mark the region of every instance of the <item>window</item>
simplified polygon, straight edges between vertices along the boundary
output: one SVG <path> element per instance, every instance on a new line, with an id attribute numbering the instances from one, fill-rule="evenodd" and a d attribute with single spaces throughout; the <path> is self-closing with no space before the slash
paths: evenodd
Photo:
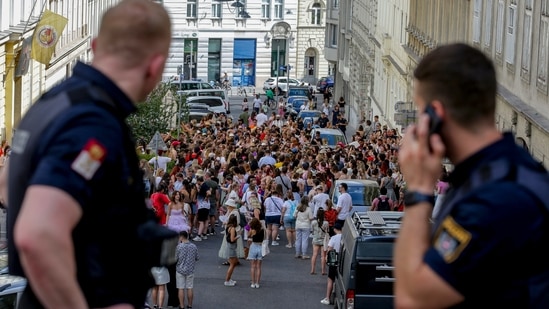
<path id="1" fill-rule="evenodd" d="M 493 2 L 493 1 L 494 0 L 487 0 L 486 2 L 486 6 L 484 24 L 484 46 L 489 48 L 491 44 L 492 24 Z"/>
<path id="2" fill-rule="evenodd" d="M 523 25 L 523 38 L 522 47 L 521 66 L 522 72 L 521 70 L 521 75 L 526 74 L 530 71 L 531 53 L 531 47 L 532 41 L 531 43 L 532 29 L 532 12 L 531 7 L 526 6 Z"/>
<path id="3" fill-rule="evenodd" d="M 337 47 L 338 39 L 338 30 L 337 25 L 333 24 L 330 24 L 329 29 L 329 41 L 328 43 L 330 47 Z"/>
<path id="4" fill-rule="evenodd" d="M 505 58 L 506 62 L 510 64 L 514 64 L 515 51 L 516 31 L 517 11 L 517 7 L 515 4 L 511 4 L 508 8 L 507 26 L 506 37 Z"/>
<path id="5" fill-rule="evenodd" d="M 198 0 L 187 0 L 187 18 L 196 18 L 197 14 L 197 10 L 196 1 Z"/>
<path id="6" fill-rule="evenodd" d="M 284 4 L 284 0 L 275 0 L 274 3 L 274 18 L 277 19 L 283 19 L 284 17 L 283 10 Z"/>
<path id="7" fill-rule="evenodd" d="M 217 1 L 213 1 L 211 6 L 212 8 L 211 14 L 212 18 L 221 18 L 222 16 L 222 3 L 221 3 Z"/>
<path id="8" fill-rule="evenodd" d="M 501 54 L 503 49 L 503 29 L 504 7 L 504 0 L 499 0 L 497 8 L 496 30 L 496 53 Z"/>
<path id="9" fill-rule="evenodd" d="M 272 0 L 262 0 L 261 9 L 261 18 L 264 19 L 270 19 L 270 13 L 271 5 L 270 1 Z"/>
<path id="10" fill-rule="evenodd" d="M 321 25 L 321 7 L 319 3 L 315 3 L 312 5 L 311 12 L 311 24 L 316 25 Z"/>
<path id="11" fill-rule="evenodd" d="M 339 0 L 332 0 L 332 8 L 334 9 L 338 9 L 339 7 Z"/>
<path id="12" fill-rule="evenodd" d="M 480 19 L 482 7 L 482 0 L 476 0 L 474 1 L 473 22 L 473 42 L 478 43 L 480 42 L 480 29 L 481 21 Z"/>
<path id="13" fill-rule="evenodd" d="M 542 16 L 540 23 L 539 38 L 538 63 L 538 71 L 537 78 L 539 83 L 546 86 L 547 85 L 549 62 L 549 16 Z M 545 1 L 546 5 L 546 9 L 545 13 L 549 13 L 549 1 Z"/>

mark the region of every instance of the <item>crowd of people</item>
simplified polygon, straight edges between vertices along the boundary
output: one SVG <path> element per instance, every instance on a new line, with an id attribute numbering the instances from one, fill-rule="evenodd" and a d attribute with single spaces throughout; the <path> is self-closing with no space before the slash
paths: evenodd
<path id="1" fill-rule="evenodd" d="M 183 125 L 179 137 L 170 132 L 161 135 L 170 149 L 160 152 L 151 159 L 141 161 L 145 186 L 150 189 L 146 194 L 161 223 L 178 232 L 188 232 L 188 239 L 195 243 L 208 240 L 208 236 L 223 234 L 218 255 L 228 267 L 224 286 L 235 286 L 232 274 L 240 259 L 248 258 L 251 262 L 251 288 L 260 288 L 262 258 L 269 246 L 279 246 L 280 234 L 285 233 L 286 248 L 295 250 L 295 258 L 310 260 L 310 273 L 327 275 L 326 254 L 330 237 L 335 235 L 334 227 L 343 225 L 345 218 L 352 210 L 352 200 L 344 182 L 337 188 L 332 188 L 336 180 L 353 179 L 370 179 L 378 182 L 382 194 L 372 202 L 386 198 L 390 200 L 390 210 L 403 210 L 401 189 L 404 181 L 397 162 L 398 146 L 401 139 L 397 131 L 381 124 L 378 117 L 359 125 L 348 145 L 341 143 L 334 148 L 326 147 L 321 140 L 311 137 L 311 130 L 316 124 L 306 126 L 286 113 L 279 114 L 278 107 L 272 109 L 271 117 L 266 116 L 262 100 L 257 97 L 251 105 L 257 112 L 248 113 L 247 105 L 236 121 L 226 115 L 210 116 Z M 338 189 L 342 195 L 336 205 L 332 205 L 329 193 Z M 342 117 L 337 102 L 326 117 Z M 147 145 L 140 145 L 138 151 L 143 152 Z M 330 103 L 324 102 L 322 109 Z"/>

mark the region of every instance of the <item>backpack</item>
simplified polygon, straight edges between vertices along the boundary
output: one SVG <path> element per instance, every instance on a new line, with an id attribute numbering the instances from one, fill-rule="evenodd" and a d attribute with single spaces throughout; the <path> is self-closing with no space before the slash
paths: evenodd
<path id="1" fill-rule="evenodd" d="M 384 198 L 380 197 L 378 199 L 379 201 L 377 206 L 377 210 L 380 211 L 390 211 L 391 209 L 389 202 L 389 198 L 387 197 Z"/>
<path id="2" fill-rule="evenodd" d="M 327 251 L 326 264 L 330 267 L 336 267 L 339 265 L 338 260 L 338 252 L 334 249 L 330 249 L 332 250 Z"/>

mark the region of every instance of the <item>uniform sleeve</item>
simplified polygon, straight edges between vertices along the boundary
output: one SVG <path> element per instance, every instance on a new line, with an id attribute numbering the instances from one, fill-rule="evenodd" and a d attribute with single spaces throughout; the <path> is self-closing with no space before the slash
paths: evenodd
<path id="1" fill-rule="evenodd" d="M 528 245 L 537 239 L 543 237 L 543 214 L 533 197 L 523 189 L 512 183 L 501 183 L 484 187 L 479 193 L 461 202 L 453 208 L 449 216 L 443 219 L 438 229 L 434 233 L 431 245 L 424 257 L 424 261 L 440 276 L 462 294 L 466 295 L 469 290 L 483 288 L 504 270 L 522 260 L 525 256 L 518 256 L 517 252 L 526 252 L 531 249 Z M 473 283 L 470 278 L 476 278 Z"/>
<path id="2" fill-rule="evenodd" d="M 123 157 L 123 142 L 121 128 L 114 117 L 105 111 L 96 107 L 84 111 L 74 107 L 70 112 L 59 117 L 42 135 L 47 143 L 38 147 L 38 159 L 36 167 L 29 183 L 31 185 L 43 185 L 55 187 L 68 193 L 82 205 L 93 197 L 93 189 L 98 187 L 107 180 L 112 185 L 106 190 L 114 190 L 127 180 L 120 179 Z"/>

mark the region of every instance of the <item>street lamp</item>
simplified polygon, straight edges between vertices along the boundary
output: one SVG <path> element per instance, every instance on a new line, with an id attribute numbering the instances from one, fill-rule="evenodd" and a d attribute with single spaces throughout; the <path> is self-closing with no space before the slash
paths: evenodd
<path id="1" fill-rule="evenodd" d="M 240 1 L 240 0 L 218 0 L 216 1 L 222 2 L 226 2 L 229 12 L 234 13 L 237 9 L 238 11 L 238 15 L 239 17 L 247 19 L 251 17 L 245 9 L 245 4 L 241 2 Z M 230 5 L 229 7 L 229 2 L 234 2 Z M 230 8 L 233 7 L 233 9 Z"/>

